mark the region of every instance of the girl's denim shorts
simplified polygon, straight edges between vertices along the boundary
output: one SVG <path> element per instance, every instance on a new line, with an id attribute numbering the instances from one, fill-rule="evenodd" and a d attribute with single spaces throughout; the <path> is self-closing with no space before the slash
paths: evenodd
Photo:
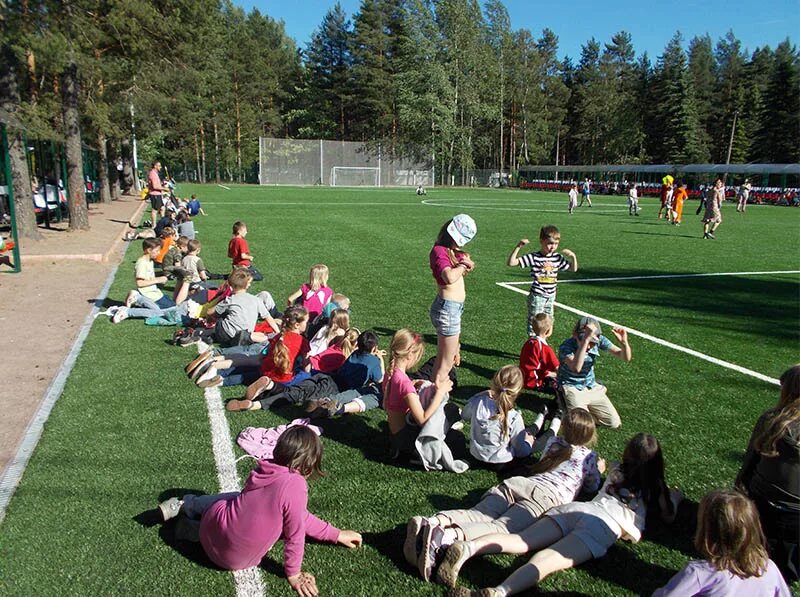
<path id="1" fill-rule="evenodd" d="M 444 299 L 437 296 L 432 305 L 430 311 L 430 315 L 432 323 L 436 330 L 438 335 L 445 336 L 455 336 L 460 334 L 461 328 L 461 319 L 464 308 L 464 303 Z"/>

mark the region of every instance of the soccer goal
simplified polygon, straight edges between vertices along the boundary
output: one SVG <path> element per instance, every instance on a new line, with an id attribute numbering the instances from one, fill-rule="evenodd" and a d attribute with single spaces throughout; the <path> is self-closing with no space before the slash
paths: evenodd
<path id="1" fill-rule="evenodd" d="M 381 186 L 380 173 L 380 167 L 353 167 L 333 166 L 331 170 L 330 182 L 331 186 Z"/>

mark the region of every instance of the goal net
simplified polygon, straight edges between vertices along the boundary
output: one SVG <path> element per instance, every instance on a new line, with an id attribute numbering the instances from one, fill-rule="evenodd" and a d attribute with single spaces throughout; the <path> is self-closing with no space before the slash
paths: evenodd
<path id="1" fill-rule="evenodd" d="M 330 182 L 331 186 L 380 186 L 380 168 L 376 167 L 352 167 L 336 166 L 331 168 Z"/>
<path id="2" fill-rule="evenodd" d="M 359 142 L 298 139 L 282 139 L 261 137 L 259 145 L 259 182 L 263 185 L 377 186 L 386 187 L 415 187 L 420 184 L 431 188 L 435 177 L 432 160 L 425 149 L 410 153 L 414 155 L 392 155 L 379 145 L 368 145 Z"/>

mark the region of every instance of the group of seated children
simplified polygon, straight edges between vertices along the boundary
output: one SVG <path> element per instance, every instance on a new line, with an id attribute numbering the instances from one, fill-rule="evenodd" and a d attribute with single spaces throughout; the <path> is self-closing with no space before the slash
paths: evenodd
<path id="1" fill-rule="evenodd" d="M 391 456 L 414 458 L 422 430 L 435 421 L 447 432 L 462 420 L 470 422 L 469 450 L 474 465 L 515 473 L 485 493 L 475 506 L 411 518 L 402 553 L 426 580 L 436 579 L 457 594 L 509 596 L 535 585 L 554 572 L 603 556 L 619 539 L 640 541 L 649 509 L 670 523 L 683 495 L 667 486 L 661 445 L 653 436 L 639 432 L 627 443 L 621 463 L 607 464 L 594 450 L 597 424 L 618 428 L 620 419 L 593 370 L 600 349 L 628 362 L 632 355 L 625 330 L 613 329 L 620 348 L 603 336 L 599 321 L 583 316 L 556 352 L 546 343 L 553 331 L 553 315 L 543 310 L 530 314 L 530 336 L 521 349 L 519 364 L 500 367 L 487 390 L 472 396 L 461 411 L 449 399 L 454 379 L 412 379 L 412 373 L 424 355 L 425 345 L 420 334 L 405 328 L 395 332 L 387 353 L 380 349 L 377 334 L 351 327 L 349 299 L 328 287 L 329 268 L 320 263 L 311 268 L 308 281 L 289 297 L 281 314 L 268 291 L 253 295 L 247 291 L 259 272 L 253 268 L 244 223 L 236 222 L 229 248 L 234 268 L 220 288 L 202 288 L 206 278 L 197 240 L 178 238 L 165 226 L 162 239 L 144 239 L 144 253 L 135 264 L 136 289 L 129 293 L 125 306 L 109 310 L 114 323 L 129 317 L 155 317 L 195 326 L 184 345 L 202 343 L 199 355 L 184 367 L 187 374 L 200 388 L 244 385 L 244 397 L 227 401 L 228 411 L 266 410 L 281 399 L 302 406 L 315 418 L 363 412 L 380 407 L 386 412 Z M 306 481 L 318 473 L 322 447 L 314 430 L 298 425 L 283 432 L 271 460 L 261 460 L 240 493 L 172 498 L 160 505 L 164 520 L 181 516 L 181 537 L 199 539 L 210 559 L 222 568 L 238 569 L 256 565 L 281 535 L 285 542 L 285 570 L 291 586 L 300 595 L 318 595 L 315 578 L 301 569 L 305 536 L 354 548 L 362 543 L 359 533 L 339 530 L 308 512 Z M 766 589 L 788 596 L 788 588 L 768 556 L 755 505 L 740 493 L 728 490 L 709 493 L 701 502 L 696 544 L 705 561 L 689 563 L 658 595 L 690 594 L 714 586 L 753 592 Z M 535 555 L 497 587 L 475 591 L 455 587 L 460 569 L 471 557 L 500 552 Z M 525 388 L 558 397 L 527 426 L 515 402 Z M 786 408 L 794 408 L 791 431 L 797 426 L 798 373 L 782 383 L 787 388 Z M 187 270 L 172 300 L 159 287 L 176 268 Z M 753 491 L 765 491 L 758 483 L 760 469 L 752 456 L 743 483 Z M 768 463 L 775 445 L 766 440 L 752 449 Z M 555 290 L 548 296 L 529 303 L 552 307 Z M 597 493 L 591 501 L 575 501 L 580 493 Z M 163 275 L 156 276 L 154 266 L 160 259 Z M 785 530 L 789 514 L 775 523 Z M 186 305 L 193 302 L 203 305 L 191 312 Z M 573 254 L 565 267 L 576 266 Z"/>

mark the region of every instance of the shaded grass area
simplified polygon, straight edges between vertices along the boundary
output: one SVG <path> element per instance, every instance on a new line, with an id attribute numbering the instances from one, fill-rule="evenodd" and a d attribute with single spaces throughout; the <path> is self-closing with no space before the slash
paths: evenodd
<path id="1" fill-rule="evenodd" d="M 208 216 L 195 219 L 205 263 L 213 271 L 229 270 L 226 248 L 233 220 L 248 223 L 250 247 L 266 279 L 251 290 L 270 289 L 279 304 L 306 279 L 309 266 L 322 260 L 331 268 L 331 286 L 353 298 L 353 324 L 378 330 L 384 348 L 395 329 L 409 326 L 424 333 L 432 357 L 436 342 L 427 314 L 435 290 L 427 265 L 428 250 L 442 223 L 462 210 L 474 215 L 479 234 L 469 248 L 479 268 L 469 277 L 457 402 L 466 401 L 503 364 L 515 362 L 524 339 L 525 297 L 496 286 L 497 281 L 526 280 L 527 272 L 505 267 L 505 259 L 518 238 L 536 239 L 540 225 L 553 222 L 562 229 L 562 245 L 577 252 L 582 269 L 563 278 L 697 272 L 800 270 L 798 252 L 779 249 L 766 256 L 761 247 L 786 247 L 797 238 L 799 209 L 751 208 L 743 219 L 728 208 L 717 241 L 703 241 L 693 215 L 678 229 L 655 220 L 656 203 L 643 200 L 644 215 L 629 219 L 622 199 L 599 197 L 595 211 L 583 208 L 570 218 L 562 195 L 485 190 L 431 190 L 427 198 L 447 207 L 424 205 L 409 190 L 220 188 L 186 185 L 180 193 L 198 192 Z M 180 371 L 192 353 L 166 344 L 173 330 L 128 321 L 116 326 L 97 320 L 0 528 L 0 594 L 113 593 L 232 594 L 232 578 L 212 568 L 199 549 L 174 542 L 171 525 L 153 526 L 152 510 L 160 499 L 192 491 L 214 492 L 218 487 L 203 396 Z M 544 581 L 542 592 L 592 595 L 649 594 L 694 555 L 691 544 L 696 504 L 706 491 L 732 483 L 755 419 L 778 398 L 776 387 L 634 337 L 632 363 L 602 357 L 597 368 L 623 418 L 622 430 L 601 430 L 599 452 L 608 459 L 618 458 L 627 439 L 637 431 L 653 432 L 664 444 L 670 483 L 685 489 L 689 498 L 672 528 L 653 525 L 640 545 L 619 544 L 603 559 Z M 377 412 L 323 422 L 326 477 L 310 484 L 310 509 L 339 527 L 363 531 L 366 547 L 355 552 L 323 545 L 308 544 L 304 568 L 316 575 L 323 595 L 440 595 L 441 587 L 424 584 L 402 559 L 401 546 L 408 517 L 476 502 L 498 477 L 478 468 L 461 475 L 424 472 L 388 464 L 384 414 Z M 774 277 L 711 278 L 561 285 L 559 301 L 775 377 L 798 357 L 798 275 Z M 524 558 L 498 556 L 469 562 L 463 580 L 479 587 L 501 581 Z M 302 415 L 300 409 L 284 405 L 273 412 L 233 413 L 228 416 L 233 435 L 246 426 L 272 426 Z M 268 594 L 291 595 L 283 576 L 280 544 L 264 559 Z M 111 290 L 109 304 L 121 300 L 132 283 L 132 263 L 141 251 L 137 242 L 128 253 Z M 553 345 L 569 335 L 574 316 L 558 311 Z M 518 403 L 529 420 L 532 396 L 523 396 Z M 242 479 L 253 465 L 248 458 L 239 464 Z M 225 388 L 224 399 L 241 395 L 241 389 Z"/>

